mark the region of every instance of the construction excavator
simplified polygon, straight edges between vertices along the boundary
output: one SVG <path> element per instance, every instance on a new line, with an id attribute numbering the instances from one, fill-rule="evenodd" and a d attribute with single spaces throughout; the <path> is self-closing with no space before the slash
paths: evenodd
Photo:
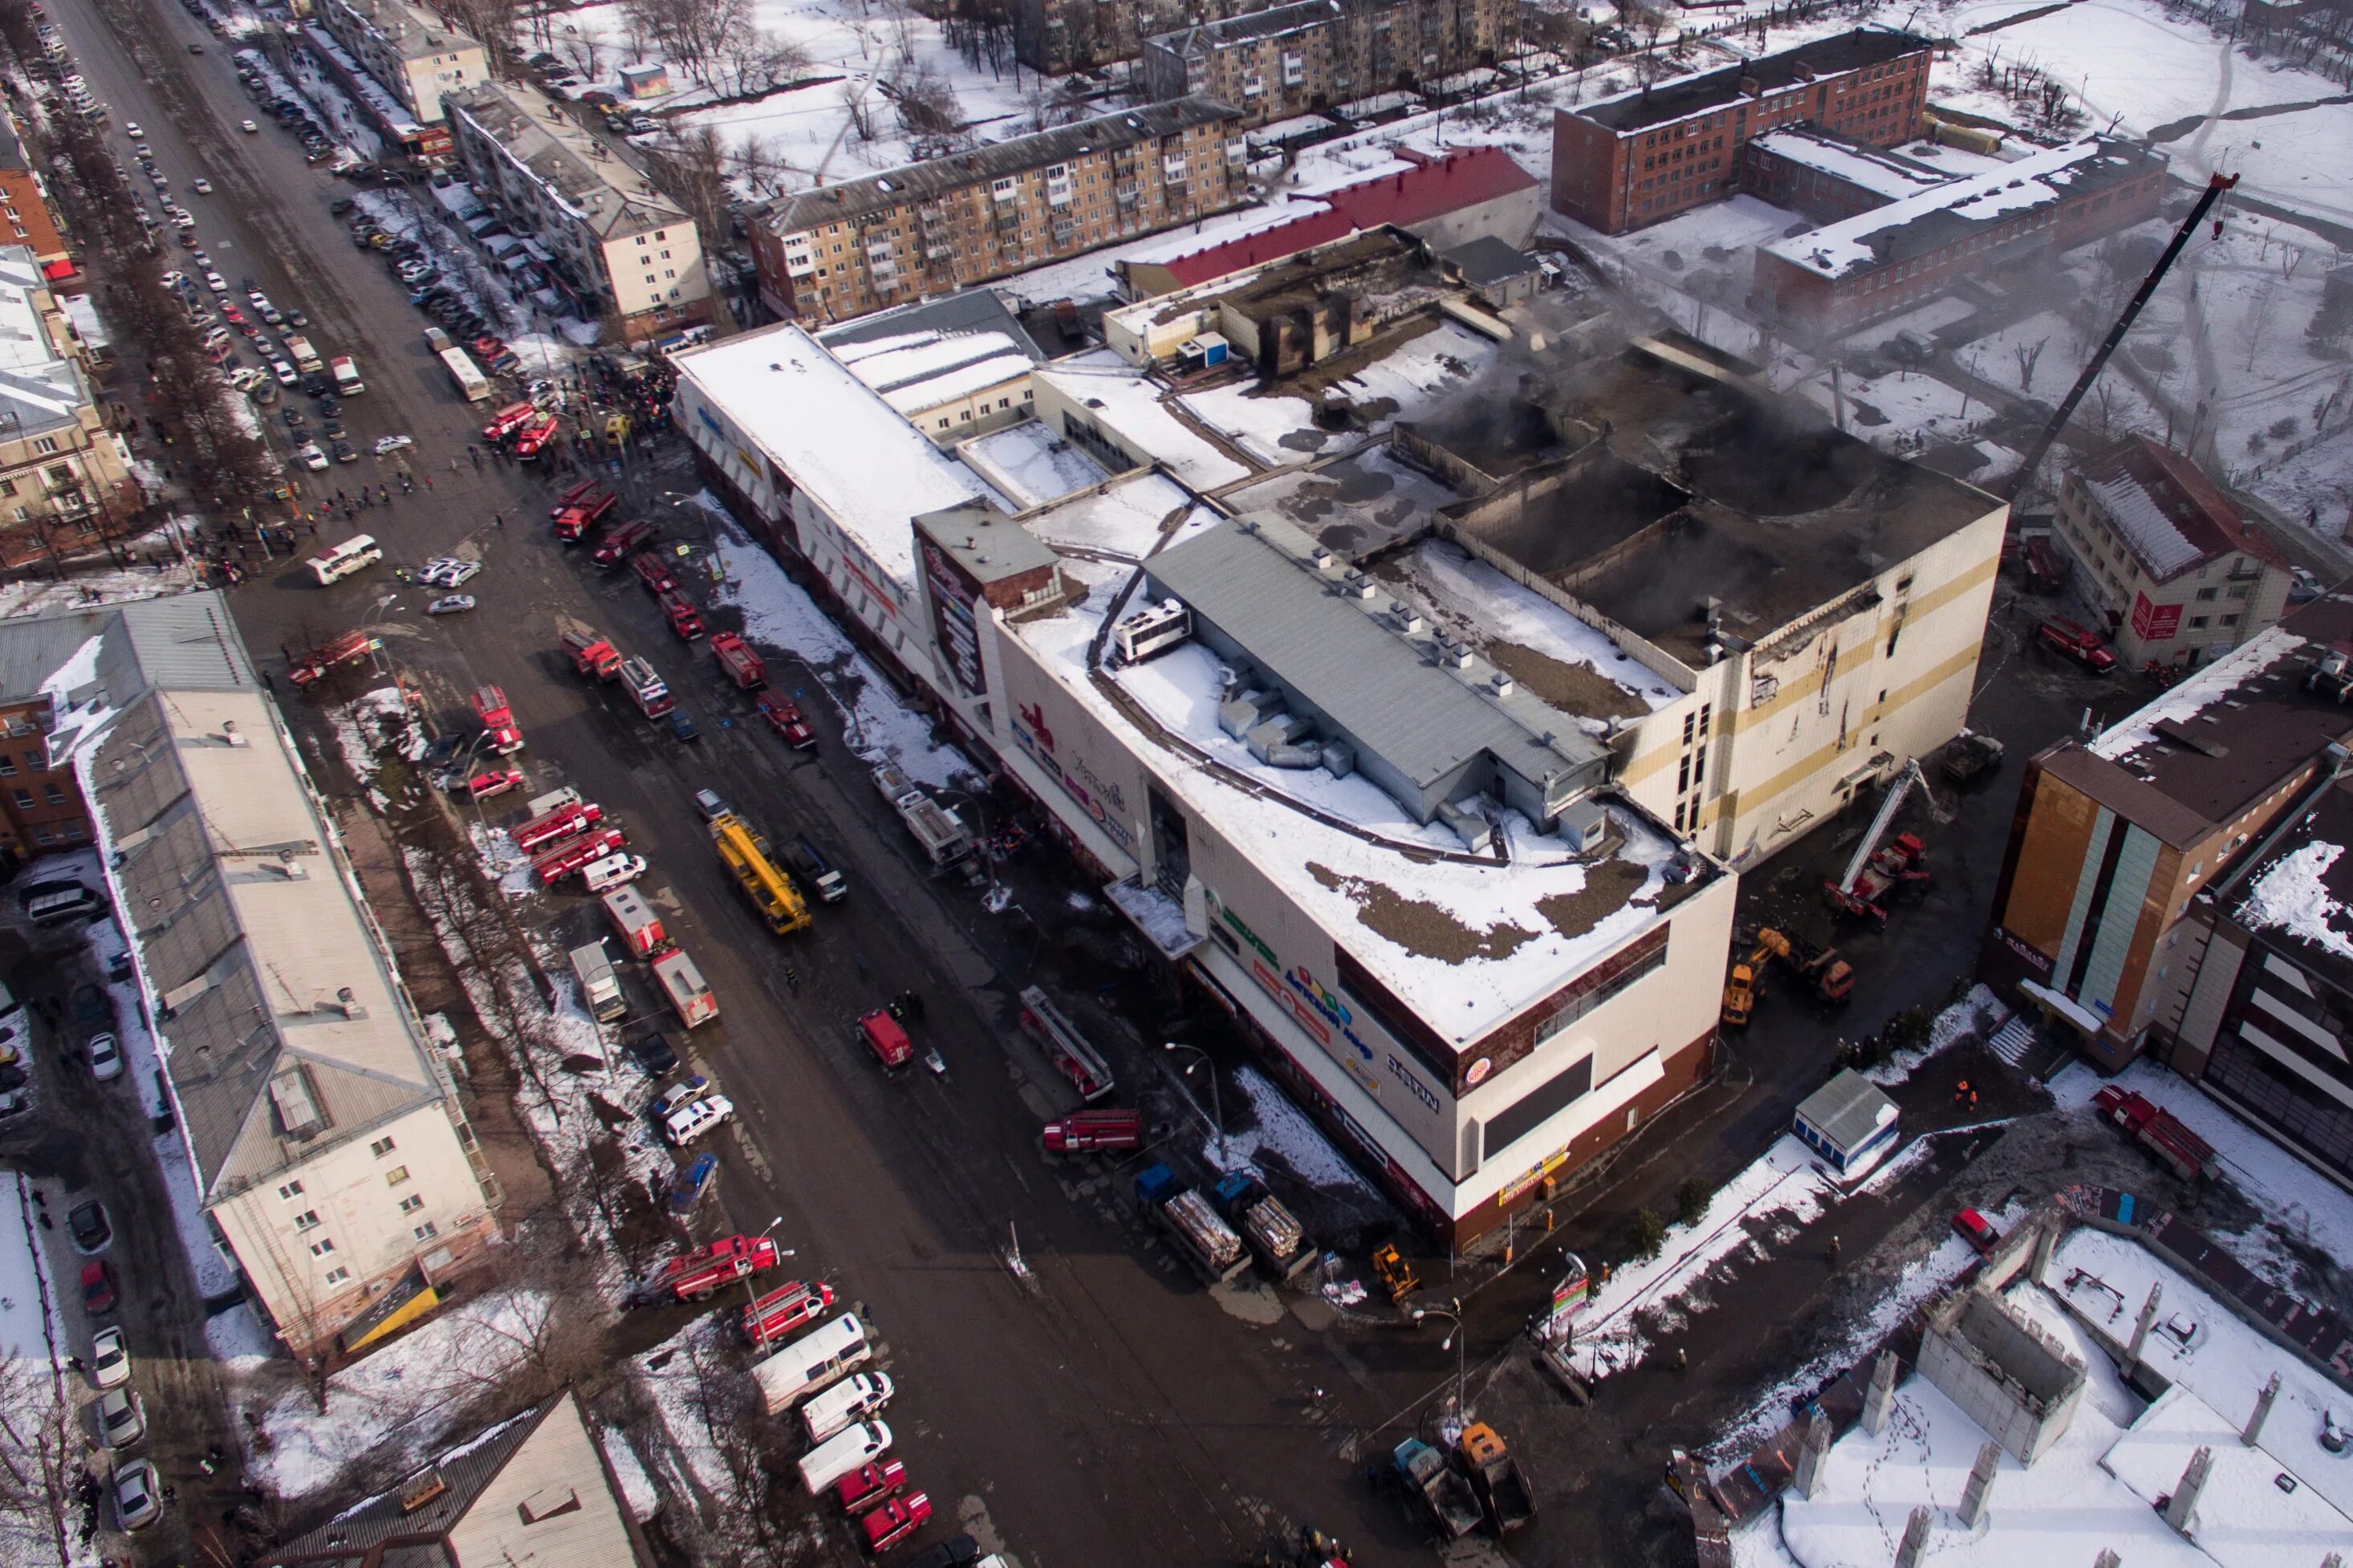
<path id="1" fill-rule="evenodd" d="M 1812 990 L 1819 1002 L 1834 1005 L 1849 1000 L 1855 980 L 1855 971 L 1833 948 L 1820 948 L 1804 939 L 1768 927 L 1758 930 L 1748 955 L 1734 962 L 1723 995 L 1721 1023 L 1726 1028 L 1746 1028 L 1753 1014 L 1756 1002 L 1764 993 L 1763 977 L 1767 961 L 1776 961 Z"/>

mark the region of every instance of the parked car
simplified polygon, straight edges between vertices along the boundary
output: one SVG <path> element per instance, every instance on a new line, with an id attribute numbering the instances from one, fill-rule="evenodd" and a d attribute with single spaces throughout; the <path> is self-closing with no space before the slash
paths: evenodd
<path id="1" fill-rule="evenodd" d="M 417 574 L 417 580 L 428 585 L 453 589 L 461 586 L 481 569 L 480 563 L 451 557 L 443 557 L 431 560 Z"/>
<path id="2" fill-rule="evenodd" d="M 724 1096 L 710 1095 L 689 1103 L 664 1119 L 662 1125 L 664 1137 L 674 1147 L 686 1147 L 733 1117 L 733 1102 Z"/>
<path id="3" fill-rule="evenodd" d="M 380 457 L 394 451 L 407 448 L 414 445 L 413 438 L 406 434 L 384 436 L 375 443 L 373 448 L 374 454 Z"/>
<path id="4" fill-rule="evenodd" d="M 206 178 L 197 177 L 192 181 L 191 188 L 196 195 L 211 195 L 214 187 Z"/>
<path id="5" fill-rule="evenodd" d="M 427 615 L 436 616 L 470 611 L 476 606 L 476 597 L 467 595 L 453 595 L 434 600 L 425 608 Z"/>
<path id="6" fill-rule="evenodd" d="M 102 1261 L 93 1261 L 84 1266 L 80 1278 L 85 1313 L 92 1315 L 100 1315 L 113 1311 L 117 1304 L 117 1295 L 109 1267 Z"/>
<path id="7" fill-rule="evenodd" d="M 669 716 L 670 725 L 676 739 L 681 742 L 691 743 L 699 742 L 700 736 L 699 728 L 690 712 L 683 708 L 673 708 Z"/>
<path id="8" fill-rule="evenodd" d="M 68 1227 L 75 1247 L 86 1254 L 96 1254 L 104 1250 L 112 1239 L 111 1225 L 102 1203 L 93 1198 L 75 1206 L 69 1214 Z"/>
<path id="9" fill-rule="evenodd" d="M 101 1439 L 109 1448 L 127 1447 L 140 1441 L 147 1433 L 142 1404 L 134 1391 L 117 1386 L 103 1393 L 95 1404 L 95 1416 Z"/>
<path id="10" fill-rule="evenodd" d="M 490 769 L 456 782 L 456 787 L 462 790 L 477 801 L 490 799 L 521 787 L 524 782 L 524 774 L 519 770 L 511 768 Z"/>
<path id="11" fill-rule="evenodd" d="M 2000 1239 L 2000 1232 L 1975 1208 L 1965 1208 L 1955 1215 L 1952 1221 L 1953 1227 L 1980 1256 L 1989 1253 Z"/>
<path id="12" fill-rule="evenodd" d="M 160 1493 L 153 1467 L 146 1460 L 139 1459 L 116 1470 L 113 1480 L 113 1492 L 119 1524 L 124 1531 L 134 1531 L 153 1524 L 162 1517 Z"/>
<path id="13" fill-rule="evenodd" d="M 89 1363 L 90 1375 L 94 1385 L 101 1389 L 116 1387 L 127 1382 L 131 1376 L 132 1366 L 121 1327 L 110 1327 L 100 1331 L 93 1336 L 91 1355 Z"/>
<path id="14" fill-rule="evenodd" d="M 95 1079 L 101 1082 L 110 1081 L 121 1076 L 124 1068 L 117 1038 L 112 1033 L 101 1033 L 91 1037 L 87 1045 L 90 1069 Z"/>

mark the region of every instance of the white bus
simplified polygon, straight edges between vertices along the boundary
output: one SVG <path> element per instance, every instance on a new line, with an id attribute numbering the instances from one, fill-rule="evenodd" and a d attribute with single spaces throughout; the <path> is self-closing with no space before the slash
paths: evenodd
<path id="1" fill-rule="evenodd" d="M 371 535 L 358 535 L 308 561 L 307 564 L 322 586 L 328 585 L 382 559 L 382 550 Z"/>

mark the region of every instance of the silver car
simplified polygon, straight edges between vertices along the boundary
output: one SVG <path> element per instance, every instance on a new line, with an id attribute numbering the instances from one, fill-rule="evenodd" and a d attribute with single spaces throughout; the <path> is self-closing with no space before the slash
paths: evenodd
<path id="1" fill-rule="evenodd" d="M 96 1403 L 97 1422 L 101 1438 L 109 1448 L 123 1448 L 139 1442 L 147 1434 L 143 1407 L 138 1395 L 128 1388 L 115 1387 L 103 1392 Z"/>
<path id="2" fill-rule="evenodd" d="M 132 1532 L 153 1524 L 161 1517 L 162 1510 L 159 1487 L 153 1465 L 141 1458 L 119 1468 L 113 1478 L 114 1504 L 121 1530 Z"/>

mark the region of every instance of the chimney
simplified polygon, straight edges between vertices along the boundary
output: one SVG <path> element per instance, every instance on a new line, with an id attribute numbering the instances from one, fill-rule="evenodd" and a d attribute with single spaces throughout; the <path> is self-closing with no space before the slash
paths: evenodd
<path id="1" fill-rule="evenodd" d="M 2245 1446 L 2253 1447 L 2258 1443 L 2261 1433 L 2281 1388 L 2281 1376 L 2275 1371 L 2259 1392 L 2253 1409 L 2242 1433 L 2242 1441 Z"/>
<path id="2" fill-rule="evenodd" d="M 354 990 L 347 986 L 339 989 L 337 995 L 337 1005 L 347 1019 L 356 1021 L 368 1017 L 367 1009 L 358 1000 Z"/>
<path id="3" fill-rule="evenodd" d="M 224 720 L 220 737 L 224 744 L 231 748 L 243 748 L 249 745 L 249 741 L 237 729 L 236 722 L 232 720 Z"/>
<path id="4" fill-rule="evenodd" d="M 1894 1568 L 1918 1568 L 1925 1555 L 1930 1526 L 1930 1510 L 1924 1505 L 1912 1510 L 1894 1560 Z"/>
<path id="5" fill-rule="evenodd" d="M 1799 1496 L 1810 1500 L 1820 1487 L 1832 1436 L 1830 1422 L 1818 1408 L 1810 1416 L 1800 1439 L 1800 1447 L 1792 1485 Z"/>
<path id="6" fill-rule="evenodd" d="M 2160 1306 L 2161 1297 L 2161 1285 L 2153 1283 L 2138 1317 L 2121 1371 L 2128 1382 L 2137 1371 L 2147 1336 Z"/>

